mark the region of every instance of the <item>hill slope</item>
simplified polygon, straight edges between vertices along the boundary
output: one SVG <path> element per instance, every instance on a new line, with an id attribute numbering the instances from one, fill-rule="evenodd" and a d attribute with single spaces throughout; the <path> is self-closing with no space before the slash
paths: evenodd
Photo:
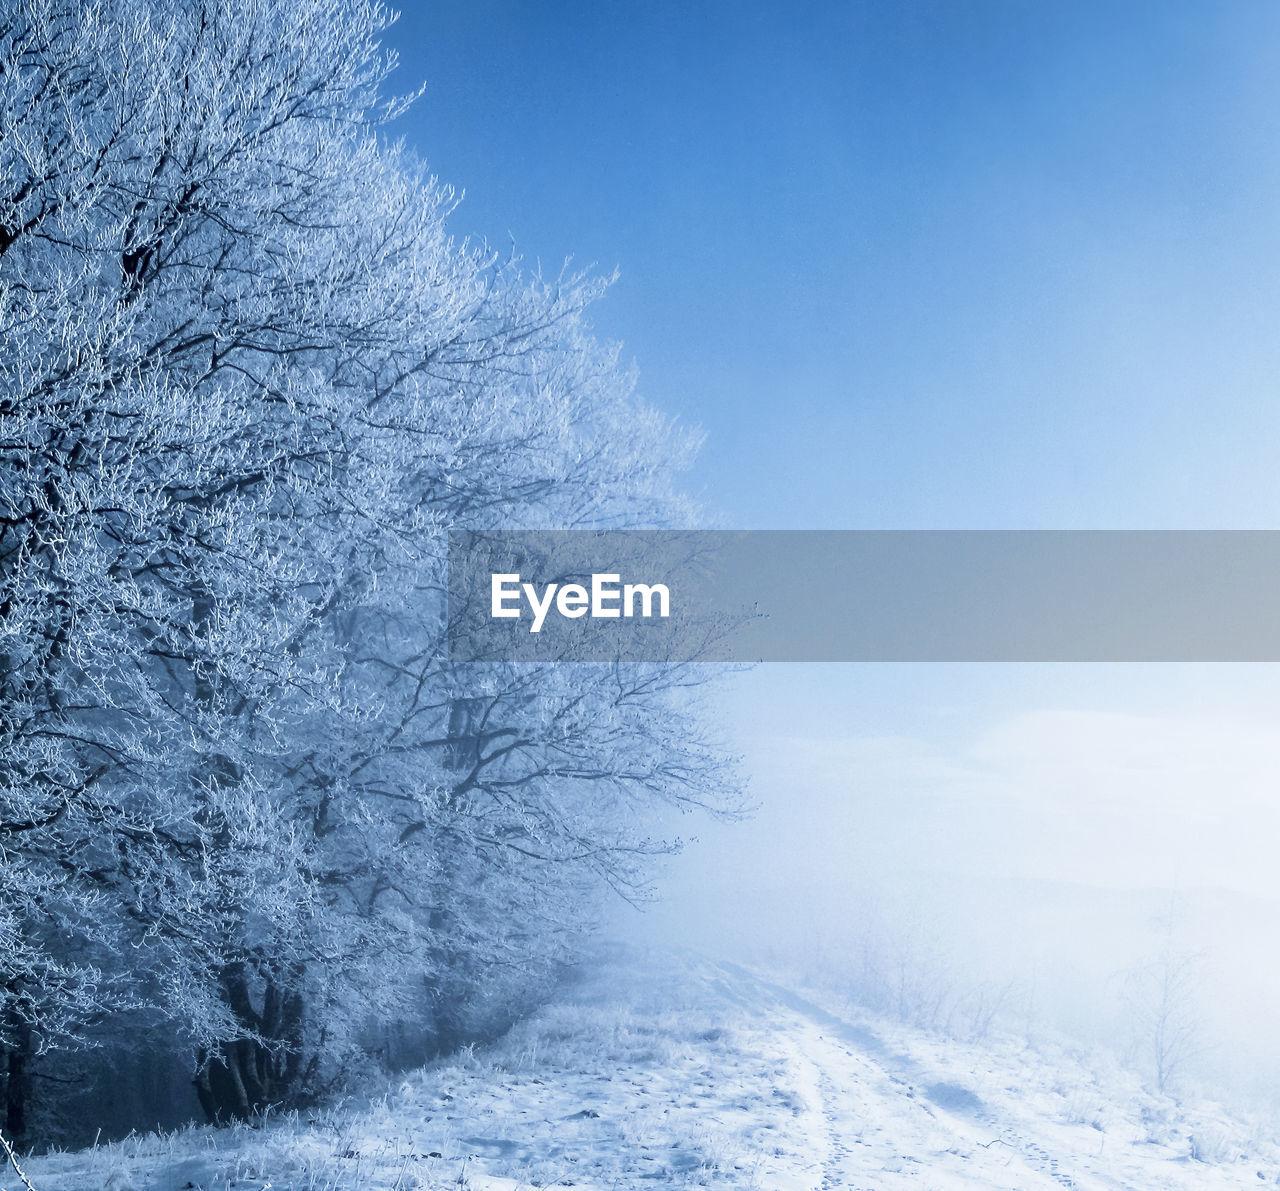
<path id="1" fill-rule="evenodd" d="M 824 1188 L 958 1189 L 1234 1189 L 1280 1183 L 1280 1150 L 1210 1104 L 1190 1108 L 1144 1091 L 1135 1079 L 1113 1067 L 1007 1042 L 965 1046 L 828 1006 L 732 965 L 665 954 L 616 958 L 494 1045 L 410 1074 L 380 1098 L 272 1121 L 262 1128 L 198 1129 L 32 1159 L 25 1165 L 37 1191 L 412 1191 L 459 1186 L 477 1188 L 702 1186 L 787 1191 Z M 6 1170 L 0 1188 L 19 1189 Z"/>

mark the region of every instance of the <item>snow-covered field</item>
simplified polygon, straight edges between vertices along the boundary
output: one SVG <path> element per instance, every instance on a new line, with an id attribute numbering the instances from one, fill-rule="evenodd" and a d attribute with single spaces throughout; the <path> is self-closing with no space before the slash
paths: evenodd
<path id="1" fill-rule="evenodd" d="M 1006 1039 L 961 1045 L 868 1016 L 811 991 L 803 993 L 732 965 L 666 953 L 617 957 L 497 1043 L 407 1075 L 377 1097 L 250 1127 L 141 1136 L 79 1152 L 32 1158 L 24 1165 L 36 1191 L 409 1191 L 413 1189 L 578 1187 L 592 1191 L 633 1187 L 698 1186 L 786 1191 L 837 1187 L 873 1191 L 986 1188 L 1179 1189 L 1210 1191 L 1280 1184 L 1280 1150 L 1266 1133 L 1206 1104 L 1180 1104 L 1144 1090 L 1137 1079 L 1104 1061 Z M 2 1191 L 21 1191 L 11 1169 L 0 1175 Z"/>

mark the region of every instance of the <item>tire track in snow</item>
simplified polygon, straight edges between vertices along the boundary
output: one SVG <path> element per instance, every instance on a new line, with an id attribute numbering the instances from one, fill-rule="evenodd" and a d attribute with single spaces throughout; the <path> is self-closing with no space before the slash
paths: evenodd
<path id="1" fill-rule="evenodd" d="M 818 1188 L 822 1191 L 891 1191 L 897 1187 L 1026 1191 L 1138 1191 L 1134 1183 L 1093 1173 L 1082 1180 L 1064 1169 L 1059 1159 L 993 1112 L 968 1090 L 946 1082 L 923 1088 L 929 1079 L 914 1059 L 892 1049 L 872 1030 L 835 1016 L 792 990 L 760 978 L 735 964 L 719 965 L 733 1003 L 770 1016 L 782 1011 L 803 1023 L 797 1035 L 803 1055 L 813 1066 L 821 1102 L 819 1109 L 827 1135 L 827 1155 Z M 930 1089 L 941 1103 L 930 1103 Z"/>

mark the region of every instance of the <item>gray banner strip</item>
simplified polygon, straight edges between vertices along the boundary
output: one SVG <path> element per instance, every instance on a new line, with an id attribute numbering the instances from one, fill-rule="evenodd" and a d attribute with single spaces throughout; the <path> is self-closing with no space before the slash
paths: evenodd
<path id="1" fill-rule="evenodd" d="M 451 532 L 449 543 L 449 651 L 457 661 L 1071 662 L 1280 662 L 1280 531 L 523 531 L 487 533 Z"/>

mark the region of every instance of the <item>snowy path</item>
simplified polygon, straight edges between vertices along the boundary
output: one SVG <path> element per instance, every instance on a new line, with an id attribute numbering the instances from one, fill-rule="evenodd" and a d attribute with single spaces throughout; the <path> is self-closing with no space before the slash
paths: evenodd
<path id="1" fill-rule="evenodd" d="M 991 1071 L 956 1069 L 954 1048 L 917 1038 L 922 1054 L 912 1056 L 890 1045 L 869 1027 L 844 1020 L 792 991 L 727 963 L 720 967 L 736 1001 L 785 1026 L 786 1037 L 809 1067 L 825 1144 L 819 1188 L 858 1191 L 935 1188 L 946 1191 L 974 1188 L 1020 1191 L 1145 1191 L 1150 1188 L 1200 1190 L 1276 1184 L 1276 1170 L 1246 1169 L 1239 1162 L 1225 1168 L 1190 1159 L 1186 1145 L 1161 1144 L 1122 1130 L 1116 1137 L 1094 1122 L 1063 1121 L 1051 1094 L 1031 1088 L 1026 1071 L 1004 1071 L 1015 1078 L 991 1094 Z"/>
<path id="2" fill-rule="evenodd" d="M 841 1006 L 822 992 L 801 992 L 729 964 L 666 954 L 615 958 L 496 1044 L 402 1077 L 367 1100 L 250 1129 L 193 1130 L 32 1160 L 31 1171 L 37 1191 L 318 1191 L 433 1191 L 446 1188 L 503 1191 L 572 1186 L 582 1191 L 698 1186 L 737 1191 L 1223 1191 L 1280 1183 L 1280 1158 L 1273 1143 L 1207 1104 L 1188 1109 L 1144 1091 L 1134 1077 L 1061 1050 L 1048 1054 L 1007 1039 L 980 1044 L 949 1041 Z"/>
<path id="3" fill-rule="evenodd" d="M 855 1191 L 894 1191 L 898 1188 L 1005 1188 L 1029 1191 L 1077 1185 L 1064 1176 L 1050 1173 L 1051 1158 L 1028 1154 L 1006 1130 L 1003 1137 L 977 1096 L 962 1085 L 941 1081 L 922 1089 L 918 1065 L 906 1055 L 892 1053 L 880 1039 L 865 1028 L 845 1022 L 790 991 L 753 979 L 740 969 L 730 969 L 743 993 L 754 991 L 758 1011 L 776 1019 L 790 1015 L 788 1037 L 811 1069 L 826 1146 L 819 1187 Z M 950 1102 L 951 1110 L 930 1101 Z"/>

